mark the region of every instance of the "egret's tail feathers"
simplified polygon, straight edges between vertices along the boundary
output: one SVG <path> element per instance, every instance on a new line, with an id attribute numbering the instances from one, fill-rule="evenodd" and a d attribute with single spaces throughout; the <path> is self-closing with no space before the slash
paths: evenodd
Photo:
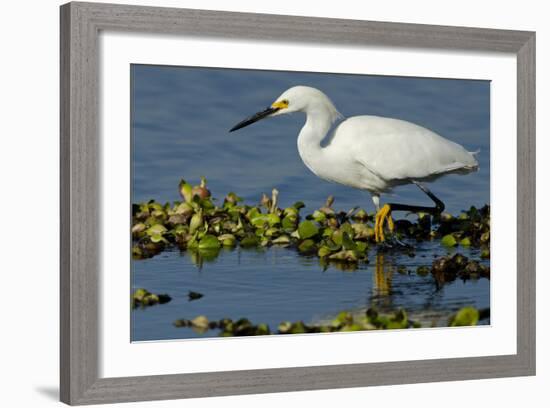
<path id="1" fill-rule="evenodd" d="M 479 148 L 475 151 L 468 152 L 471 156 L 471 162 L 466 164 L 464 167 L 465 169 L 473 171 L 477 171 L 479 168 L 479 164 L 477 159 L 477 155 L 482 151 Z"/>

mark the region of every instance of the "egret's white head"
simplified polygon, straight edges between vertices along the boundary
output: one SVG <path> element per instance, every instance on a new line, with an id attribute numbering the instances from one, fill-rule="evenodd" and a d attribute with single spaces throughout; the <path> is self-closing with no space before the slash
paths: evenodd
<path id="1" fill-rule="evenodd" d="M 336 118 L 340 116 L 340 115 L 331 101 L 323 92 L 315 88 L 306 86 L 294 86 L 281 94 L 270 107 L 279 109 L 271 115 L 276 116 L 282 114 L 296 112 L 314 113 L 316 111 L 320 111 L 328 113 Z"/>
<path id="2" fill-rule="evenodd" d="M 283 92 L 266 110 L 257 113 L 234 126 L 230 131 L 237 130 L 267 117 L 271 117 L 294 112 L 303 112 L 307 114 L 321 114 L 329 117 L 332 123 L 342 116 L 341 115 L 327 96 L 318 89 L 306 86 L 295 86 Z"/>

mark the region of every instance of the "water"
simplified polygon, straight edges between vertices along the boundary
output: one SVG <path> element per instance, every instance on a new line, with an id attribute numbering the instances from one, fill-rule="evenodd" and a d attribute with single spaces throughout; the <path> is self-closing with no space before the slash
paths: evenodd
<path id="1" fill-rule="evenodd" d="M 330 193 L 336 197 L 335 210 L 346 210 L 359 205 L 372 212 L 369 194 L 320 180 L 308 171 L 299 158 L 296 148 L 296 137 L 305 119 L 299 113 L 266 120 L 231 134 L 227 130 L 245 117 L 267 106 L 288 87 L 299 84 L 317 87 L 326 93 L 345 116 L 370 114 L 400 118 L 425 126 L 473 151 L 479 149 L 480 171 L 466 176 L 449 175 L 431 184 L 430 188 L 444 201 L 449 212 L 456 213 L 473 205 L 479 207 L 489 202 L 489 167 L 490 81 L 478 81 L 215 69 L 132 65 L 132 201 L 139 202 L 154 199 L 160 202 L 179 200 L 177 185 L 182 177 L 195 184 L 204 175 L 213 194 L 221 199 L 227 192 L 235 191 L 249 203 L 258 202 L 260 196 L 275 187 L 280 191 L 280 206 L 285 207 L 300 199 L 306 204 L 303 214 L 320 207 Z M 357 310 L 373 305 L 390 310 L 402 306 L 428 325 L 434 322 L 441 324 L 444 316 L 464 305 L 489 307 L 489 282 L 485 280 L 453 283 L 437 290 L 431 277 L 397 274 L 396 265 L 403 265 L 414 271 L 418 265 L 431 265 L 432 257 L 443 252 L 439 244 L 419 245 L 415 259 L 404 255 L 385 255 L 383 260 L 370 251 L 370 263 L 352 271 L 342 271 L 332 267 L 324 271 L 315 259 L 305 258 L 290 250 L 279 248 L 257 251 L 243 250 L 225 251 L 213 262 L 197 267 L 189 253 L 165 252 L 149 260 L 133 261 L 132 288 L 143 287 L 154 293 L 168 293 L 174 298 L 170 303 L 132 312 L 132 340 L 185 338 L 197 336 L 192 330 L 172 327 L 173 320 L 205 315 L 210 319 L 245 317 L 256 323 L 268 323 L 273 330 L 283 320 L 321 321 L 344 309 Z M 414 185 L 397 188 L 392 197 L 382 196 L 382 201 L 432 205 Z M 189 290 L 204 293 L 204 298 L 189 302 L 186 296 Z M 460 250 L 467 256 L 479 257 L 479 253 Z M 381 279 L 380 274 L 392 277 Z"/>
<path id="2" fill-rule="evenodd" d="M 464 281 L 457 280 L 438 289 L 432 277 L 398 273 L 395 264 L 403 265 L 414 272 L 418 266 L 431 264 L 433 255 L 442 255 L 447 252 L 438 245 L 426 244 L 418 248 L 416 257 L 412 258 L 405 254 L 372 255 L 370 264 L 360 264 L 356 270 L 342 271 L 332 264 L 325 271 L 319 264 L 317 259 L 300 256 L 294 250 L 276 247 L 265 250 L 224 250 L 213 263 L 205 262 L 200 267 L 190 254 L 175 250 L 163 253 L 151 259 L 135 262 L 133 288 L 145 287 L 154 293 L 169 293 L 174 299 L 167 304 L 132 311 L 132 340 L 146 340 L 217 336 L 216 330 L 201 335 L 188 328 L 176 328 L 171 324 L 178 318 L 191 319 L 199 315 L 206 315 L 211 321 L 228 317 L 234 320 L 245 317 L 256 323 L 266 323 L 275 330 L 280 322 L 302 320 L 307 323 L 317 323 L 333 319 L 341 310 L 360 311 L 375 305 L 380 311 L 391 311 L 403 306 L 413 320 L 418 320 L 425 326 L 445 323 L 451 312 L 468 305 L 480 308 L 489 307 L 489 280 Z M 188 291 L 201 292 L 205 297 L 189 302 Z M 474 250 L 464 253 L 470 257 L 479 257 L 479 251 Z"/>

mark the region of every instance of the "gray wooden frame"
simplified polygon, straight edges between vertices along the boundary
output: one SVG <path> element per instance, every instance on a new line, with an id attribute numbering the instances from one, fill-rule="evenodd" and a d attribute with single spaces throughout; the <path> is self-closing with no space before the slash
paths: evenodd
<path id="1" fill-rule="evenodd" d="M 535 33 L 531 32 L 302 17 L 88 3 L 69 3 L 61 7 L 61 111 L 60 115 L 61 141 L 61 325 L 60 365 L 61 401 L 70 404 L 105 403 L 337 388 L 531 375 L 535 375 Z M 512 53 L 517 56 L 517 207 L 518 213 L 517 274 L 517 354 L 502 356 L 272 369 L 117 378 L 98 378 L 98 318 L 99 236 L 98 199 L 99 195 L 98 72 L 98 35 L 101 30 L 164 33 L 179 35 L 321 43 L 471 50 Z"/>

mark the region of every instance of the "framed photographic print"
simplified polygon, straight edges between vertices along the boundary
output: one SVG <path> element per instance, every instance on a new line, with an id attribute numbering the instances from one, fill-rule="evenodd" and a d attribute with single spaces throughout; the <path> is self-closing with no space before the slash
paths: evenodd
<path id="1" fill-rule="evenodd" d="M 534 188 L 535 34 L 527 32 L 87 3 L 70 3 L 61 7 L 61 400 L 69 404 L 105 403 L 528 375 L 535 373 L 535 233 Z"/>

